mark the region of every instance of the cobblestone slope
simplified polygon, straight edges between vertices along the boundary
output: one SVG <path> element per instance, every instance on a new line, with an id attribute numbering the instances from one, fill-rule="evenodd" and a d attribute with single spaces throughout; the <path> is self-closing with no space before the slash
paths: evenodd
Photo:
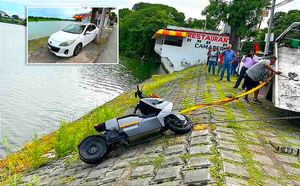
<path id="1" fill-rule="evenodd" d="M 136 185 L 164 185 L 168 186 L 177 185 L 285 185 L 300 185 L 300 169 L 299 156 L 279 153 L 268 143 L 271 141 L 281 145 L 300 149 L 300 126 L 299 121 L 283 120 L 273 120 L 267 123 L 265 118 L 285 116 L 290 113 L 274 108 L 270 102 L 264 100 L 262 105 L 237 101 L 218 107 L 198 110 L 191 112 L 189 116 L 198 128 L 187 135 L 176 135 L 167 131 L 163 137 L 116 153 L 97 165 L 87 165 L 78 160 L 77 153 L 64 158 L 59 159 L 26 174 L 22 178 L 24 185 L 31 183 L 38 183 L 38 185 Z M 195 103 L 212 101 L 223 98 L 228 94 L 238 94 L 244 90 L 238 89 L 232 89 L 233 83 L 218 80 L 217 76 L 207 76 L 203 69 L 195 68 L 196 78 L 192 79 L 179 77 L 163 86 L 157 92 L 162 97 L 173 102 L 175 110 L 185 108 Z M 242 120 L 257 120 L 259 121 L 244 121 Z"/>

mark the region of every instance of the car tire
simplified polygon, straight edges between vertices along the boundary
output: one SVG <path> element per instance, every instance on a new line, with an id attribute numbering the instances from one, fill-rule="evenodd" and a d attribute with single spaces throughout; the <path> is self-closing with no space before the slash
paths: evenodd
<path id="1" fill-rule="evenodd" d="M 95 164 L 100 162 L 105 154 L 106 154 L 107 148 L 107 144 L 105 140 L 102 136 L 98 135 L 93 135 L 86 138 L 78 145 L 79 155 L 80 159 L 84 162 L 90 164 Z"/>
<path id="2" fill-rule="evenodd" d="M 186 121 L 184 125 L 179 124 L 179 119 L 174 115 L 170 115 L 165 119 L 165 123 L 166 127 L 172 131 L 173 132 L 177 134 L 184 134 L 188 133 L 192 130 L 193 124 L 189 118 L 187 116 L 183 115 L 184 116 Z"/>
<path id="3" fill-rule="evenodd" d="M 96 33 L 95 36 L 93 40 L 94 41 L 96 41 L 97 35 Z"/>
<path id="4" fill-rule="evenodd" d="M 82 44 L 80 43 L 78 44 L 77 44 L 74 50 L 73 55 L 73 56 L 77 56 L 80 52 L 82 48 Z"/>

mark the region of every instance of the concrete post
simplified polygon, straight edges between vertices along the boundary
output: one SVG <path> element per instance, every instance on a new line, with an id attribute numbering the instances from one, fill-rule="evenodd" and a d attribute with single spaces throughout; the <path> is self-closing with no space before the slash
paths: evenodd
<path id="1" fill-rule="evenodd" d="M 105 16 L 106 8 L 102 8 L 101 18 L 99 28 L 99 32 L 98 32 L 96 41 L 97 43 L 100 42 L 102 33 L 103 31 L 104 26 Z"/>
<path id="2" fill-rule="evenodd" d="M 274 11 L 275 7 L 276 0 L 272 0 L 272 3 L 270 16 L 268 28 L 268 31 L 266 41 L 264 53 L 264 56 L 268 54 L 270 43 L 271 30 L 273 26 Z"/>

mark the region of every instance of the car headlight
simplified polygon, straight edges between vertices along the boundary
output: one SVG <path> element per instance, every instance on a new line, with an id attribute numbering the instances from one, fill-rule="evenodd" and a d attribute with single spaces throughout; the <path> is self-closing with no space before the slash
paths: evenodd
<path id="1" fill-rule="evenodd" d="M 59 45 L 60 46 L 69 46 L 75 42 L 75 40 L 71 40 L 71 41 L 64 42 Z"/>

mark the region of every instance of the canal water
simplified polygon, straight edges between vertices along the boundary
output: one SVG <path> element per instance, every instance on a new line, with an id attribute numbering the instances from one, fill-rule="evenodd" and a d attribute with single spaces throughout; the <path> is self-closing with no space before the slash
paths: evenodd
<path id="1" fill-rule="evenodd" d="M 49 36 L 54 33 L 60 30 L 61 30 L 70 24 L 75 23 L 72 21 L 40 21 L 38 22 L 28 22 L 28 26 L 27 24 L 28 30 L 28 40 L 36 39 L 44 37 Z"/>
<path id="2" fill-rule="evenodd" d="M 10 148 L 17 149 L 33 138 L 35 131 L 39 136 L 57 130 L 61 120 L 70 121 L 74 120 L 87 113 L 94 108 L 103 104 L 113 99 L 122 93 L 134 87 L 135 84 L 148 78 L 153 74 L 161 73 L 161 67 L 156 63 L 146 62 L 142 63 L 138 60 L 122 58 L 120 65 L 26 65 L 25 40 L 26 27 L 16 25 L 0 23 L 0 141 L 7 140 Z M 4 154 L 3 143 L 0 146 L 0 158 Z"/>

